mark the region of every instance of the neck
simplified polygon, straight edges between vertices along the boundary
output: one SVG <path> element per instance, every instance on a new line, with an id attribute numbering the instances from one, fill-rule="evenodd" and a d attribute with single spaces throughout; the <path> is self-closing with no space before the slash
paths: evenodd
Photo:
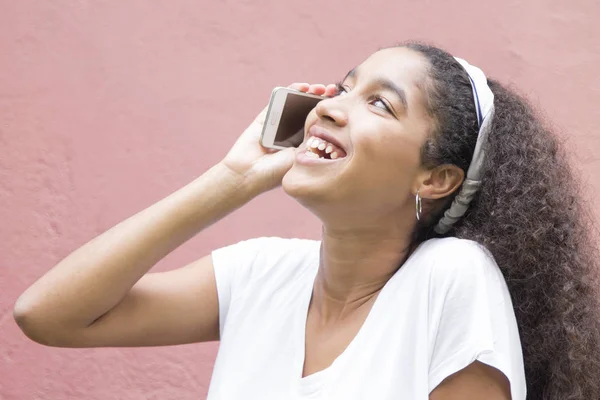
<path id="1" fill-rule="evenodd" d="M 373 301 L 386 283 L 395 273 L 410 254 L 410 228 L 374 226 L 348 229 L 335 229 L 325 226 L 323 227 L 320 264 L 314 287 L 312 304 L 318 312 L 321 320 L 325 323 L 342 319 L 352 314 L 362 306 Z"/>

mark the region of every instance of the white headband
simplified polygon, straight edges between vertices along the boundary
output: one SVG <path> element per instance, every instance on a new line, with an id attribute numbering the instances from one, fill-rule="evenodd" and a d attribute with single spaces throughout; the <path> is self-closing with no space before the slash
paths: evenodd
<path id="1" fill-rule="evenodd" d="M 455 58 L 465 69 L 469 77 L 473 92 L 475 107 L 477 115 L 479 130 L 478 136 L 472 160 L 461 188 L 454 200 L 451 206 L 445 213 L 434 229 L 438 234 L 443 234 L 449 231 L 454 224 L 465 214 L 470 203 L 481 185 L 481 173 L 484 157 L 484 149 L 491 126 L 494 113 L 494 96 L 488 85 L 486 76 L 481 69 L 471 65 L 463 59 Z"/>

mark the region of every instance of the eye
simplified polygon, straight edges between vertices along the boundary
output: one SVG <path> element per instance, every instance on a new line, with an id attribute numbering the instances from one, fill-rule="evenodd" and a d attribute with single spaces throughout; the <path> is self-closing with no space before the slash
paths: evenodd
<path id="1" fill-rule="evenodd" d="M 336 96 L 344 95 L 348 93 L 350 91 L 340 83 L 337 83 L 336 86 L 337 91 L 336 92 Z"/>
<path id="2" fill-rule="evenodd" d="M 382 97 L 378 96 L 373 96 L 368 103 L 383 110 L 393 115 L 394 114 L 391 108 Z M 340 83 L 336 83 L 336 88 L 337 90 L 335 96 L 339 96 L 348 94 L 351 89 L 347 87 Z"/>
<path id="3" fill-rule="evenodd" d="M 386 111 L 390 113 L 392 113 L 391 109 L 390 108 L 382 98 L 378 97 L 374 97 L 370 102 L 370 104 L 374 105 L 376 107 L 381 108 Z"/>

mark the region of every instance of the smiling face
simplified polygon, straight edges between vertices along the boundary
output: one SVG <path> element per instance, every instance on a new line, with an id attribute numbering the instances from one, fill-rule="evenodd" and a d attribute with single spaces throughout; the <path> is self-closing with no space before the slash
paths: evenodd
<path id="1" fill-rule="evenodd" d="M 297 156 L 293 166 L 283 179 L 283 187 L 286 192 L 307 207 L 323 220 L 378 220 L 392 213 L 398 214 L 399 209 L 414 206 L 414 196 L 417 186 L 416 179 L 421 171 L 421 149 L 432 130 L 433 123 L 425 108 L 425 94 L 422 90 L 426 77 L 428 62 L 420 53 L 406 48 L 392 48 L 376 52 L 350 73 L 342 83 L 339 96 L 321 101 L 306 119 L 304 143 L 297 149 Z M 313 152 L 323 155 L 337 153 L 336 159 L 319 159 Z M 307 155 L 307 147 L 312 149 Z"/>

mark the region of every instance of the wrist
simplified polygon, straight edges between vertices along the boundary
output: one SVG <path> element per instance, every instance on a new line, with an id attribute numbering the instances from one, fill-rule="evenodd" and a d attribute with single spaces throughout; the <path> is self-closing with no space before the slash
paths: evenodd
<path id="1" fill-rule="evenodd" d="M 239 171 L 233 168 L 221 161 L 212 168 L 220 178 L 221 182 L 226 182 L 227 187 L 234 191 L 235 195 L 245 199 L 248 201 L 266 191 L 260 188 L 259 182 L 255 179 L 253 179 L 253 174 L 248 171 Z"/>

